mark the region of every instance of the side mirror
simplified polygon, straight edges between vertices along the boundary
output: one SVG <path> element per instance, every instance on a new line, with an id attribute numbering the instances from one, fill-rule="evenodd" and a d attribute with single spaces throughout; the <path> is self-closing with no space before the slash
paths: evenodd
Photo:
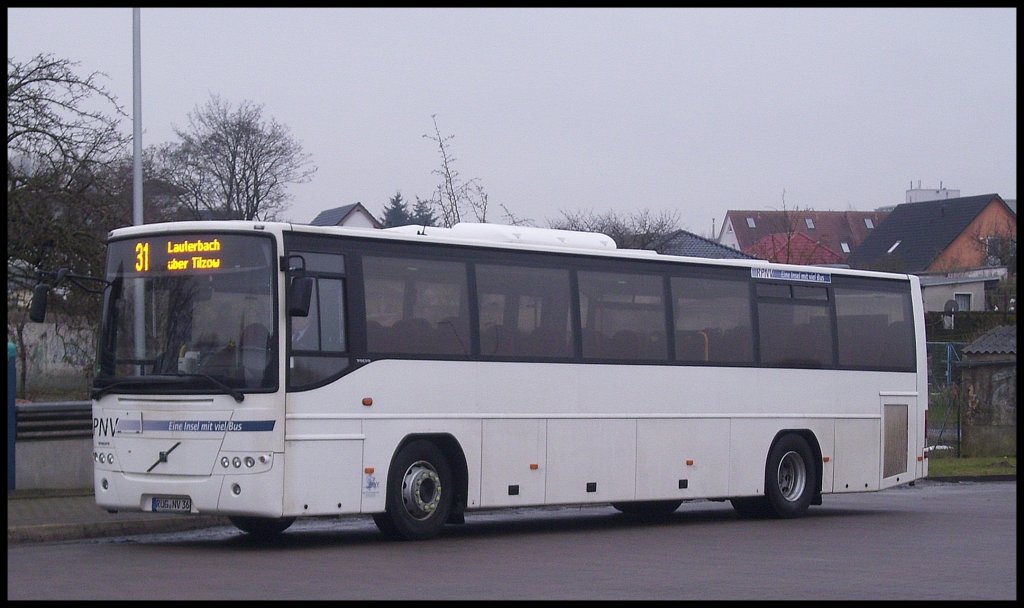
<path id="1" fill-rule="evenodd" d="M 288 316 L 295 316 L 304 317 L 308 316 L 309 312 L 314 284 L 314 278 L 309 276 L 298 276 L 291 279 L 288 292 Z"/>
<path id="2" fill-rule="evenodd" d="M 48 292 L 51 287 L 44 283 L 38 283 L 34 289 L 29 313 L 29 317 L 32 322 L 40 323 L 44 321 L 46 313 Z"/>

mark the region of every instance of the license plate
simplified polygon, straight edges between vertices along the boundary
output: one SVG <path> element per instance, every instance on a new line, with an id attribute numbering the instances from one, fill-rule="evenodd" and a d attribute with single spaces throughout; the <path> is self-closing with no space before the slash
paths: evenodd
<path id="1" fill-rule="evenodd" d="M 187 497 L 152 497 L 152 512 L 190 513 L 192 504 L 191 498 Z"/>

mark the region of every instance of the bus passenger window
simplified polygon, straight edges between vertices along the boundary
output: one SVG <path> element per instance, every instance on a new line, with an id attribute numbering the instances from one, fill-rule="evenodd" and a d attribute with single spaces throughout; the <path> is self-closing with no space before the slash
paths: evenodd
<path id="1" fill-rule="evenodd" d="M 306 385 L 315 385 L 341 372 L 349 364 L 349 359 L 343 355 L 347 350 L 345 327 L 345 303 L 343 278 L 316 276 L 308 316 L 290 316 L 289 386 L 293 388 Z"/>
<path id="2" fill-rule="evenodd" d="M 631 361 L 658 360 L 667 358 L 666 319 L 663 278 L 657 275 L 581 271 L 578 275 L 583 354 L 584 358 L 604 358 Z"/>
<path id="3" fill-rule="evenodd" d="M 837 284 L 834 289 L 836 306 L 839 366 L 861 369 L 913 371 L 916 367 L 916 355 L 913 316 L 910 291 L 901 283 L 896 287 L 888 287 L 893 282 L 870 279 L 854 280 L 845 278 L 842 285 Z"/>
<path id="4" fill-rule="evenodd" d="M 757 308 L 760 361 L 764 366 L 804 368 L 830 368 L 835 366 L 832 316 L 825 287 L 759 283 L 756 287 L 758 298 Z"/>
<path id="5" fill-rule="evenodd" d="M 479 264 L 475 267 L 479 308 L 480 354 L 487 357 L 568 357 L 572 354 L 570 304 L 570 283 L 568 270 Z"/>
<path id="6" fill-rule="evenodd" d="M 364 286 L 368 351 L 372 353 L 391 353 L 429 356 L 470 355 L 469 312 L 466 264 L 459 262 L 405 258 L 365 256 L 363 260 Z"/>
<path id="7" fill-rule="evenodd" d="M 750 307 L 749 283 L 746 277 L 738 276 L 734 279 L 714 279 L 701 276 L 686 277 L 672 277 L 671 282 L 675 331 L 675 360 L 682 362 L 707 363 L 751 364 L 753 360 L 753 334 Z"/>

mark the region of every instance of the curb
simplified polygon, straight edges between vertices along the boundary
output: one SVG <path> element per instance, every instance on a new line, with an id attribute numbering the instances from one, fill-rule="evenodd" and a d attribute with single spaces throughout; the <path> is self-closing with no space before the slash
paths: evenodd
<path id="1" fill-rule="evenodd" d="M 230 525 L 230 521 L 224 516 L 196 516 L 188 517 L 144 520 L 139 518 L 128 521 L 98 522 L 69 524 L 43 524 L 8 527 L 7 540 L 9 544 L 87 539 L 91 538 L 125 536 L 129 535 L 176 532 Z"/>
<path id="2" fill-rule="evenodd" d="M 1000 481 L 1016 481 L 1017 477 L 1015 474 L 1009 474 L 1005 475 L 988 475 L 968 476 L 928 477 L 922 478 L 925 480 L 948 483 L 969 482 Z"/>

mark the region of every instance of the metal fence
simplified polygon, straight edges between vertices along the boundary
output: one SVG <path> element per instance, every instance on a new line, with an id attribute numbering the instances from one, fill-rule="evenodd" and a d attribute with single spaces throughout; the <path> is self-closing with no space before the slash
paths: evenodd
<path id="1" fill-rule="evenodd" d="M 958 456 L 962 434 L 960 389 L 962 375 L 958 365 L 965 342 L 927 342 L 928 366 L 929 404 L 927 432 L 927 445 L 931 451 L 947 451 Z"/>
<path id="2" fill-rule="evenodd" d="M 90 401 L 68 401 L 66 402 L 34 403 L 23 403 L 15 405 L 16 438 L 18 441 L 78 437 L 92 437 L 92 414 Z"/>

